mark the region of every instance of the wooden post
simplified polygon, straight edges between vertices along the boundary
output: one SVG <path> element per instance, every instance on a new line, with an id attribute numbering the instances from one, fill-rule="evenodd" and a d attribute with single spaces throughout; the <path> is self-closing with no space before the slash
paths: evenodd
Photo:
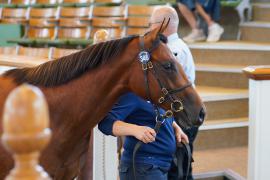
<path id="1" fill-rule="evenodd" d="M 7 99 L 4 107 L 3 120 L 3 130 L 2 141 L 7 150 L 12 154 L 15 160 L 15 167 L 11 170 L 10 174 L 6 178 L 6 180 L 46 180 L 50 179 L 48 175 L 38 163 L 38 159 L 41 151 L 48 143 L 51 136 L 51 132 L 49 128 L 49 117 L 47 104 L 43 95 L 41 91 L 36 87 L 29 85 L 22 85 L 13 90 L 10 94 Z"/>
<path id="2" fill-rule="evenodd" d="M 248 160 L 248 180 L 265 180 L 269 179 L 270 161 L 270 155 L 269 157 L 270 149 L 270 145 L 269 141 L 270 133 L 269 127 L 270 127 L 270 81 L 270 66 L 259 66 L 255 67 L 248 67 L 244 69 L 244 73 L 248 76 L 249 80 L 249 127 Z"/>
<path id="3" fill-rule="evenodd" d="M 108 31 L 104 29 L 102 29 L 98 30 L 96 33 L 95 31 L 94 38 L 94 44 L 101 42 L 103 42 L 109 40 L 110 38 Z"/>

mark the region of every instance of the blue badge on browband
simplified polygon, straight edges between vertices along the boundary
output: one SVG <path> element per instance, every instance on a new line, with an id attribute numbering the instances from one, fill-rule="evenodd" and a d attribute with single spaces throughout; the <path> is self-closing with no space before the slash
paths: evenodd
<path id="1" fill-rule="evenodd" d="M 139 59 L 141 63 L 146 63 L 150 60 L 150 56 L 149 52 L 145 51 L 141 51 L 139 54 Z"/>

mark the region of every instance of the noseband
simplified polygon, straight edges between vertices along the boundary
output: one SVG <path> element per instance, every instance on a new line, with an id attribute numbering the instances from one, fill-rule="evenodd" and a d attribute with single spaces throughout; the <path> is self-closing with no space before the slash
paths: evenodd
<path id="1" fill-rule="evenodd" d="M 152 62 L 151 59 L 151 54 L 154 49 L 157 48 L 161 41 L 158 37 L 154 40 L 153 45 L 148 51 L 145 49 L 143 36 L 140 36 L 139 38 L 140 52 L 138 56 L 138 58 L 141 63 L 143 72 L 144 72 L 144 79 L 146 88 L 146 92 L 148 100 L 150 101 L 154 108 L 156 115 L 156 123 L 154 129 L 157 135 L 161 126 L 164 122 L 166 118 L 172 117 L 174 113 L 180 112 L 184 112 L 187 116 L 186 110 L 185 112 L 184 106 L 181 99 L 175 99 L 173 95 L 181 92 L 192 85 L 190 82 L 185 85 L 182 87 L 170 90 L 163 85 Z M 158 100 L 159 105 L 160 105 L 167 101 L 170 101 L 170 110 L 167 110 L 164 115 L 160 113 L 159 108 L 153 101 L 151 98 L 150 88 L 149 86 L 148 73 L 151 72 L 157 81 L 159 85 L 159 87 L 162 93 L 161 97 Z M 142 141 L 138 141 L 134 147 L 133 154 L 133 167 L 134 179 L 136 180 L 135 158 L 136 154 L 136 153 L 142 144 Z M 189 172 L 189 165 L 188 168 L 187 172 Z"/>

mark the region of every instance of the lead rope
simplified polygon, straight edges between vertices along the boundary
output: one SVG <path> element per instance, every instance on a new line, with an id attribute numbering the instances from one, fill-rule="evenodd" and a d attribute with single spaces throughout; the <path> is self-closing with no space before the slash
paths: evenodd
<path id="1" fill-rule="evenodd" d="M 189 144 L 186 144 L 181 142 L 181 143 L 177 145 L 178 147 L 176 148 L 184 148 L 186 155 L 187 153 L 188 161 L 186 167 L 187 167 L 186 172 L 183 172 L 183 157 L 184 159 L 183 155 L 182 151 L 181 151 L 177 149 L 175 154 L 176 154 L 177 163 L 175 164 L 177 164 L 178 174 L 178 180 L 188 180 L 190 168 L 191 166 L 192 158 L 191 149 Z"/>
<path id="2" fill-rule="evenodd" d="M 136 180 L 136 173 L 135 160 L 136 154 L 138 150 L 142 145 L 143 143 L 142 141 L 138 141 L 134 147 L 133 154 L 133 160 L 132 158 L 133 164 L 133 169 L 134 179 Z M 155 125 L 154 130 L 156 133 L 157 135 L 159 131 L 162 124 L 163 124 L 164 120 L 163 121 L 157 120 Z"/>

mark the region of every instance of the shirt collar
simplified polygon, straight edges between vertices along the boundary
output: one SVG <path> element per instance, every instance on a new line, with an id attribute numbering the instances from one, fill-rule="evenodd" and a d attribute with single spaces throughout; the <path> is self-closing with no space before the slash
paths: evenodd
<path id="1" fill-rule="evenodd" d="M 172 34 L 167 37 L 168 41 L 169 42 L 174 40 L 179 39 L 179 37 L 177 33 L 174 33 Z"/>

